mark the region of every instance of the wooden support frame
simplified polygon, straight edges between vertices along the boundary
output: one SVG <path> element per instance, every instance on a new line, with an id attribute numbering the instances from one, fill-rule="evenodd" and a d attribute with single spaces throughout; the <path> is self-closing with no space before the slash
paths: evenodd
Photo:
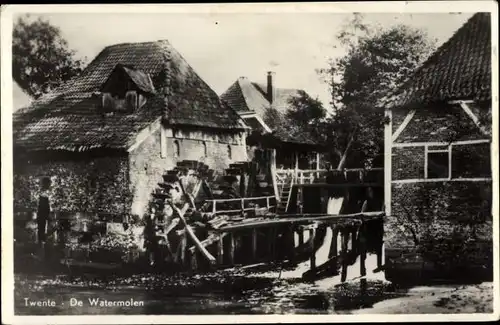
<path id="1" fill-rule="evenodd" d="M 184 217 L 184 214 L 187 210 L 189 206 L 190 205 L 186 203 L 184 206 L 182 211 L 178 208 L 172 204 L 171 205 L 171 206 L 178 215 L 180 219 L 184 226 L 184 228 L 187 234 L 191 239 L 202 255 L 208 260 L 210 264 L 215 264 L 216 260 L 206 249 L 196 236 L 193 231 L 191 227 L 187 224 L 187 222 Z"/>
<path id="2" fill-rule="evenodd" d="M 414 110 L 413 108 L 407 115 L 401 124 L 396 131 L 392 135 L 391 141 L 394 142 L 399 136 L 406 128 L 409 123 L 410 123 L 416 112 L 415 108 Z M 391 133 L 392 131 L 392 125 L 391 127 Z"/>
<path id="3" fill-rule="evenodd" d="M 394 143 L 393 142 L 392 147 L 397 148 L 409 147 L 428 146 L 446 146 L 450 145 L 450 143 L 446 142 L 411 142 L 409 143 Z M 477 140 L 465 140 L 452 142 L 451 144 L 455 145 L 481 144 L 484 143 L 491 143 L 491 139 L 479 139 Z"/>

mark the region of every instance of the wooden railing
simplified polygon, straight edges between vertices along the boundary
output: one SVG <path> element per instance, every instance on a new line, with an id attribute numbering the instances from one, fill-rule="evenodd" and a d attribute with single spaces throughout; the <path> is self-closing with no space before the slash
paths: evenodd
<path id="1" fill-rule="evenodd" d="M 236 198 L 232 199 L 215 199 L 205 201 L 212 203 L 212 215 L 220 214 L 224 214 L 239 213 L 243 214 L 244 212 L 249 211 L 255 210 L 258 208 L 265 208 L 268 210 L 276 207 L 276 200 L 275 196 L 263 196 L 259 197 Z M 223 204 L 227 205 L 229 203 L 234 203 L 236 202 L 240 202 L 240 208 L 236 209 L 217 210 L 217 204 Z M 260 205 L 257 207 L 249 207 L 244 203 L 257 203 L 265 200 L 265 205 Z"/>
<path id="2" fill-rule="evenodd" d="M 312 184 L 315 180 L 326 176 L 328 170 L 324 169 L 282 169 L 276 171 L 278 179 L 278 185 L 285 185 L 285 180 L 293 179 L 295 184 Z M 371 172 L 382 172 L 384 168 L 373 168 L 369 169 L 359 168 L 351 168 L 353 169 L 333 170 L 331 171 L 335 173 L 340 173 L 349 174 L 356 173 L 364 175 Z"/>

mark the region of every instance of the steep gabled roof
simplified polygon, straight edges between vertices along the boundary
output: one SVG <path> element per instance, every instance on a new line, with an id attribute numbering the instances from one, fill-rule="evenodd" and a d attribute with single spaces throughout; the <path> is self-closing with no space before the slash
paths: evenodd
<path id="1" fill-rule="evenodd" d="M 253 112 L 260 116 L 263 119 L 267 111 L 271 106 L 276 109 L 279 113 L 284 114 L 289 110 L 290 106 L 289 102 L 292 98 L 300 95 L 301 89 L 274 88 L 275 96 L 272 105 L 268 99 L 267 86 L 263 84 L 252 82 L 245 77 L 239 77 L 221 96 L 222 100 L 226 101 L 228 104 L 241 114 Z M 275 130 L 272 135 L 280 141 L 288 143 L 314 145 L 310 135 L 302 131 L 296 130 L 290 132 L 283 130 Z M 257 126 L 251 126 L 255 130 L 262 129 Z"/>
<path id="2" fill-rule="evenodd" d="M 260 117 L 264 117 L 266 110 L 272 105 L 268 99 L 267 86 L 259 83 L 252 82 L 245 77 L 239 77 L 221 96 L 221 98 L 239 112 L 256 112 Z M 284 114 L 290 108 L 289 100 L 293 97 L 299 95 L 300 90 L 298 89 L 275 88 L 275 98 L 272 106 L 280 112 Z"/>
<path id="3" fill-rule="evenodd" d="M 30 106 L 15 113 L 13 117 L 13 135 L 14 145 L 28 150 L 84 150 L 92 148 L 111 148 L 124 149 L 130 146 L 138 132 L 160 118 L 167 124 L 182 126 L 190 126 L 225 130 L 242 128 L 238 114 L 229 106 L 221 101 L 217 94 L 203 81 L 168 41 L 120 44 L 107 47 L 97 55 L 80 76 L 66 83 L 54 91 L 42 97 Z M 132 113 L 116 113 L 111 116 L 104 116 L 99 109 L 101 99 L 98 92 L 118 63 L 129 68 L 130 76 L 146 88 L 148 86 L 142 82 L 145 76 L 150 76 L 157 94 L 147 100 L 146 104 Z"/>
<path id="4" fill-rule="evenodd" d="M 470 99 L 480 101 L 491 100 L 491 15 L 487 13 L 476 13 L 446 42 L 429 57 L 403 85 L 399 87 L 382 101 L 382 105 L 389 107 L 405 107 L 422 105 L 427 103 L 463 99 Z"/>

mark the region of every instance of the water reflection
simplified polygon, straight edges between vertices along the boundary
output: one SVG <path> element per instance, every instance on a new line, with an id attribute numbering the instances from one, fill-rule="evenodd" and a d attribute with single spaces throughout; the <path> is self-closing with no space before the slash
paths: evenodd
<path id="1" fill-rule="evenodd" d="M 232 274 L 215 273 L 191 277 L 152 275 L 136 275 L 131 277 L 102 280 L 98 278 L 71 278 L 64 276 L 52 277 L 30 276 L 16 276 L 16 314 L 23 315 L 130 314 L 158 315 L 165 314 L 305 314 L 346 313 L 350 310 L 371 306 L 374 302 L 404 294 L 393 292 L 382 281 L 369 281 L 365 293 L 360 291 L 359 281 L 332 286 L 324 286 L 313 283 L 305 283 L 295 279 L 286 279 L 259 277 L 250 277 Z M 92 306 L 88 298 L 112 301 L 128 301 L 132 299 L 143 304 L 139 306 L 112 306 L 106 307 Z M 44 301 L 51 298 L 56 301 L 56 307 L 27 307 L 24 298 L 34 301 Z M 71 299 L 82 302 L 82 305 L 70 306 Z"/>

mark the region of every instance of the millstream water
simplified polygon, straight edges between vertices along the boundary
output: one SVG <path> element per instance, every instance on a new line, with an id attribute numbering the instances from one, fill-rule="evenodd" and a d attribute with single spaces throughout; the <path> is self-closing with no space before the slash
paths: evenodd
<path id="1" fill-rule="evenodd" d="M 192 275 L 138 274 L 129 277 L 84 275 L 80 276 L 56 275 L 50 276 L 19 274 L 15 275 L 15 312 L 19 315 L 74 315 L 97 314 L 126 314 L 153 315 L 176 314 L 180 315 L 199 314 L 347 314 L 356 309 L 371 307 L 375 303 L 383 300 L 404 296 L 406 291 L 402 289 L 397 289 L 385 280 L 383 272 L 373 273 L 376 266 L 376 256 L 369 253 L 366 260 L 367 274 L 363 279 L 359 278 L 359 260 L 349 268 L 346 282 L 340 283 L 340 275 L 330 277 L 312 282 L 306 282 L 301 279 L 302 273 L 309 269 L 309 261 L 305 261 L 292 268 L 286 269 L 279 265 L 265 264 L 221 270 L 215 272 Z M 126 302 L 132 299 L 138 306 L 92 306 L 89 299 L 96 301 L 97 297 L 101 301 Z M 322 245 L 316 253 L 318 265 L 328 258 L 329 245 Z M 45 307 L 30 306 L 30 302 L 41 302 L 52 300 L 55 306 Z M 82 302 L 81 306 L 71 306 L 72 298 Z M 324 242 L 328 243 L 332 233 L 328 232 Z"/>

